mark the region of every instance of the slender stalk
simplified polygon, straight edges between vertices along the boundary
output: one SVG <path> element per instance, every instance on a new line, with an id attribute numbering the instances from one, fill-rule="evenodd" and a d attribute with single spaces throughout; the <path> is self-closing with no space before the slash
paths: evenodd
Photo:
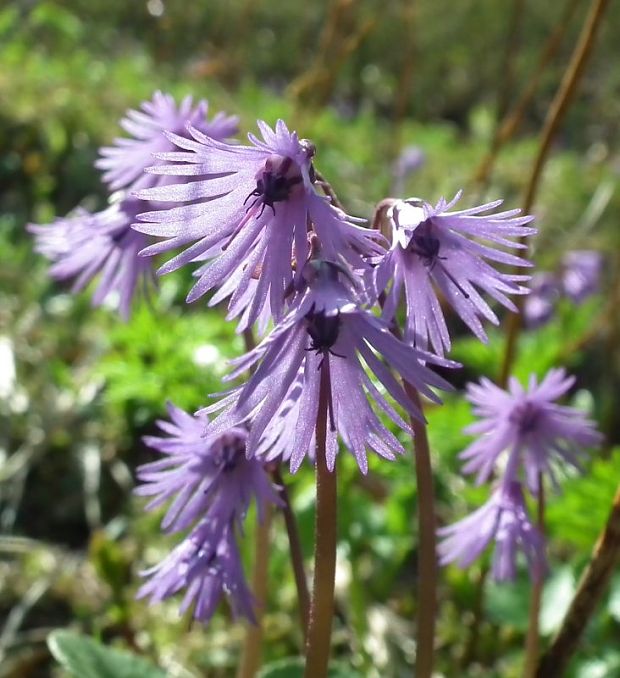
<path id="1" fill-rule="evenodd" d="M 542 174 L 552 142 L 572 100 L 592 49 L 597 31 L 601 24 L 609 0 L 592 0 L 589 12 L 581 31 L 579 38 L 559 87 L 548 111 L 542 131 L 538 150 L 524 194 L 522 207 L 525 213 L 530 212 L 535 201 Z M 512 368 L 516 353 L 516 344 L 521 328 L 520 314 L 512 314 L 509 318 L 508 334 L 500 382 L 505 383 Z M 517 308 L 521 310 L 524 302 L 523 297 L 517 297 L 516 302 Z M 523 243 L 527 245 L 527 239 L 523 239 Z"/>
<path id="2" fill-rule="evenodd" d="M 418 567 L 418 609 L 415 678 L 431 678 L 433 672 L 435 631 L 437 611 L 438 567 L 436 549 L 436 521 L 434 503 L 434 485 L 430 449 L 427 433 L 426 425 L 413 417 L 409 417 L 414 434 L 414 452 L 418 499 L 419 560 Z M 403 379 L 403 385 L 407 394 L 422 412 L 422 405 L 417 390 Z"/>
<path id="3" fill-rule="evenodd" d="M 533 583 L 530 600 L 529 618 L 528 627 L 526 638 L 525 651 L 524 678 L 534 678 L 539 655 L 539 621 L 544 579 L 542 571 L 536 578 Z M 542 535 L 545 531 L 545 497 L 542 473 L 538 473 L 537 519 L 537 524 Z"/>
<path id="4" fill-rule="evenodd" d="M 242 652 L 242 656 L 238 671 L 238 678 L 253 678 L 258 671 L 261 661 L 263 634 L 262 613 L 266 605 L 269 550 L 269 536 L 272 519 L 272 505 L 267 503 L 261 520 L 257 514 L 256 521 L 254 567 L 252 577 L 252 587 L 257 613 L 257 623 L 248 626 Z"/>
<path id="5" fill-rule="evenodd" d="M 261 649 L 263 637 L 263 628 L 262 619 L 266 603 L 267 593 L 268 560 L 269 550 L 269 535 L 271 520 L 271 505 L 266 505 L 262 524 L 257 513 L 257 517 L 254 534 L 254 545 L 255 551 L 252 576 L 252 589 L 256 604 L 256 624 L 247 624 L 242 651 L 242 655 L 237 674 L 238 678 L 253 678 L 259 669 L 261 658 Z M 247 328 L 243 333 L 244 343 L 247 352 L 251 351 L 256 345 L 252 328 Z"/>
<path id="6" fill-rule="evenodd" d="M 512 138 L 520 126 L 533 100 L 548 65 L 558 51 L 564 37 L 567 28 L 580 0 L 569 0 L 562 15 L 558 20 L 541 53 L 538 63 L 516 103 L 502 119 L 494 135 L 490 150 L 482 160 L 474 173 L 473 182 L 480 184 L 485 184 L 490 175 L 503 145 Z"/>
<path id="7" fill-rule="evenodd" d="M 317 488 L 315 530 L 315 553 L 313 590 L 309 617 L 306 652 L 305 678 L 322 678 L 327 676 L 330 651 L 332 622 L 334 614 L 334 596 L 337 536 L 337 491 L 336 470 L 330 471 L 327 466 L 326 449 L 327 426 L 329 403 L 331 389 L 329 363 L 329 356 L 325 356 L 321 368 L 319 400 L 316 427 L 316 484 Z"/>
<path id="8" fill-rule="evenodd" d="M 599 602 L 620 560 L 620 485 L 615 495 L 607 522 L 597 542 L 590 562 L 583 574 L 574 597 L 558 632 L 551 645 L 541 658 L 535 674 L 536 678 L 558 678 L 564 675 L 569 661 L 578 647 L 583 633 Z"/>
<path id="9" fill-rule="evenodd" d="M 303 559 L 303 553 L 296 519 L 291 507 L 287 488 L 284 483 L 279 467 L 272 472 L 272 477 L 279 488 L 278 493 L 282 503 L 282 511 L 284 518 L 288 537 L 291 559 L 297 592 L 302 633 L 306 639 L 308 623 L 310 599 Z"/>

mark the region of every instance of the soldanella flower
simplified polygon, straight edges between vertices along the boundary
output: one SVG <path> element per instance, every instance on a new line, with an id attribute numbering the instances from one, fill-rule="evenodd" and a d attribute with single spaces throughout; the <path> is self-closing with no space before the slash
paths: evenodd
<path id="1" fill-rule="evenodd" d="M 600 284 L 600 278 L 603 260 L 601 253 L 591 250 L 568 251 L 562 259 L 562 282 L 563 290 L 567 297 L 575 303 L 581 303 L 598 291 Z"/>
<path id="2" fill-rule="evenodd" d="M 212 617 L 222 597 L 226 595 L 235 617 L 243 617 L 255 622 L 254 601 L 245 578 L 232 524 L 227 525 L 223 531 L 214 536 L 214 524 L 208 519 L 203 519 L 191 532 L 161 563 L 140 573 L 149 580 L 142 585 L 137 594 L 138 598 L 148 597 L 151 603 L 158 603 L 185 589 L 185 594 L 180 607 L 181 614 L 191 608 L 193 617 L 206 623 Z"/>
<path id="3" fill-rule="evenodd" d="M 151 100 L 141 104 L 141 110 L 130 110 L 120 122 L 121 127 L 129 134 L 130 138 L 117 138 L 112 146 L 100 148 L 100 157 L 95 164 L 100 169 L 104 171 L 103 178 L 112 191 L 130 187 L 134 190 L 154 185 L 159 182 L 158 177 L 144 172 L 145 168 L 151 166 L 154 161 L 154 154 L 174 150 L 174 145 L 164 134 L 165 130 L 188 138 L 186 127 L 189 124 L 214 139 L 225 139 L 236 134 L 238 130 L 238 118 L 220 112 L 211 120 L 207 119 L 208 103 L 203 99 L 194 104 L 191 96 L 185 97 L 178 106 L 171 95 L 156 91 Z"/>
<path id="4" fill-rule="evenodd" d="M 542 326 L 548 322 L 553 315 L 556 303 L 561 295 L 560 285 L 555 275 L 547 272 L 533 274 L 529 287 L 530 293 L 525 300 L 523 308 L 523 315 L 525 323 L 528 328 L 534 329 Z"/>
<path id="5" fill-rule="evenodd" d="M 379 262 L 375 272 L 376 291 L 384 294 L 384 317 L 388 320 L 394 319 L 403 293 L 406 301 L 405 339 L 424 350 L 430 345 L 440 355 L 449 350 L 451 342 L 436 289 L 475 335 L 484 342 L 487 337 L 481 321 L 485 319 L 497 325 L 498 317 L 481 295 L 480 290 L 512 311 L 517 310 L 507 295 L 528 293 L 527 288 L 521 285 L 529 277 L 497 271 L 490 262 L 514 266 L 530 266 L 530 262 L 496 247 L 523 248 L 514 238 L 535 234 L 535 229 L 525 225 L 532 221 L 532 216 L 519 216 L 520 210 L 491 213 L 500 205 L 499 201 L 459 211 L 449 212 L 461 195 L 460 191 L 449 204 L 442 198 L 435 207 L 417 198 L 394 202 L 386 214 L 392 230 L 392 247 Z"/>
<path id="6" fill-rule="evenodd" d="M 138 467 L 137 476 L 142 483 L 135 490 L 136 494 L 153 498 L 146 508 L 150 510 L 170 502 L 162 524 L 165 530 L 176 531 L 185 529 L 208 514 L 211 521 L 225 526 L 232 520 L 240 525 L 251 501 L 255 497 L 261 515 L 267 501 L 277 503 L 277 496 L 261 463 L 255 459 L 246 459 L 245 445 L 248 434 L 246 429 L 241 427 L 232 428 L 214 436 L 204 436 L 209 420 L 204 416 L 193 416 L 169 403 L 168 408 L 171 421 L 159 421 L 158 426 L 168 437 L 146 436 L 144 443 L 163 454 L 163 459 Z"/>
<path id="7" fill-rule="evenodd" d="M 73 291 L 79 291 L 97 275 L 102 274 L 93 299 L 94 306 L 113 301 L 125 319 L 129 316 L 131 303 L 139 283 L 152 278 L 152 262 L 138 255 L 149 243 L 149 237 L 131 229 L 131 224 L 136 221 L 137 214 L 155 206 L 136 199 L 130 193 L 142 187 L 169 182 L 169 178 L 146 174 L 144 169 L 153 163 L 153 153 L 173 149 L 173 145 L 164 134 L 164 130 L 172 130 L 180 134 L 188 134 L 184 127 L 189 123 L 220 140 L 236 132 L 236 119 L 220 113 L 210 121 L 206 120 L 207 104 L 204 100 L 193 106 L 191 97 L 186 97 L 178 108 L 171 95 L 155 92 L 152 101 L 142 103 L 142 111 L 130 111 L 120 124 L 133 137 L 117 139 L 114 146 L 101 149 L 101 157 L 96 164 L 104 173 L 104 180 L 112 191 L 127 189 L 111 196 L 111 206 L 101 212 L 92 214 L 80 209 L 75 216 L 57 220 L 49 226 L 28 226 L 36 238 L 36 249 L 53 261 L 51 275 L 57 279 L 75 279 Z"/>
<path id="8" fill-rule="evenodd" d="M 246 428 L 236 427 L 209 437 L 205 435 L 208 420 L 203 416 L 193 416 L 169 403 L 170 421 L 159 421 L 158 426 L 167 435 L 163 437 L 146 436 L 145 443 L 162 454 L 164 458 L 140 467 L 137 474 L 142 483 L 135 490 L 136 494 L 153 498 L 146 508 L 151 510 L 169 503 L 162 525 L 168 531 L 179 531 L 191 528 L 189 535 L 158 565 L 142 574 L 150 579 L 139 590 L 139 597 L 149 596 L 152 602 L 161 601 L 185 588 L 186 594 L 180 609 L 185 610 L 193 603 L 195 618 L 206 621 L 211 617 L 222 595 L 226 593 L 235 614 L 253 619 L 253 603 L 245 581 L 235 536 L 240 530 L 251 500 L 255 498 L 260 518 L 267 502 L 278 503 L 277 495 L 260 461 L 245 458 Z"/>
<path id="9" fill-rule="evenodd" d="M 35 249 L 53 262 L 49 272 L 56 280 L 74 280 L 72 291 L 78 292 L 99 275 L 99 281 L 91 302 L 96 306 L 106 303 L 114 304 L 123 318 L 128 318 L 133 297 L 140 284 L 144 287 L 153 277 L 151 262 L 138 254 L 147 244 L 147 237 L 132 230 L 130 225 L 144 205 L 132 198 L 126 198 L 97 213 L 80 210 L 73 216 L 58 220 L 47 226 L 29 225 L 28 230 L 35 235 Z"/>
<path id="10" fill-rule="evenodd" d="M 338 444 L 338 434 L 355 457 L 362 472 L 367 472 L 367 447 L 389 460 L 404 451 L 398 439 L 379 419 L 373 405 L 405 430 L 409 428 L 364 370 L 364 363 L 396 403 L 413 416 L 422 416 L 391 372 L 390 367 L 422 394 L 436 402 L 439 398 L 430 387 L 450 388 L 446 381 L 432 371 L 426 363 L 452 366 L 456 364 L 417 350 L 394 337 L 385 323 L 361 307 L 339 266 L 323 261 L 313 261 L 304 267 L 303 276 L 308 285 L 285 318 L 258 347 L 233 363 L 236 367 L 231 379 L 256 364 L 256 370 L 243 387 L 236 389 L 206 411 L 222 411 L 212 424 L 211 431 L 224 430 L 247 420 L 252 422 L 247 444 L 249 457 L 261 450 L 261 440 L 281 412 L 282 404 L 295 396 L 293 405 L 285 416 L 294 417 L 295 423 L 281 427 L 282 434 L 290 436 L 288 445 L 281 439 L 279 444 L 293 451 L 290 457 L 291 469 L 296 472 L 312 445 L 319 404 L 320 381 L 324 372 L 328 372 L 330 384 L 329 399 L 329 428 L 327 436 L 327 464 L 333 470 Z"/>
<path id="11" fill-rule="evenodd" d="M 137 194 L 143 199 L 180 204 L 167 210 L 152 211 L 141 216 L 144 223 L 134 226 L 140 231 L 164 240 L 145 249 L 145 254 L 153 254 L 192 244 L 160 268 L 160 273 L 167 273 L 196 260 L 209 259 L 188 296 L 190 302 L 234 279 L 233 304 L 245 295 L 256 280 L 248 310 L 248 323 L 254 322 L 267 302 L 274 317 L 279 318 L 283 313 L 285 293 L 293 277 L 293 260 L 300 271 L 309 254 L 308 230 L 312 227 L 320 239 L 324 254 L 336 261 L 342 257 L 357 264 L 362 264 L 361 255 L 380 251 L 372 239 L 378 234 L 359 226 L 315 190 L 312 161 L 315 151 L 313 145 L 289 130 L 280 119 L 273 130 L 264 122 L 257 122 L 263 139 L 249 135 L 251 146 L 232 145 L 216 141 L 190 126 L 191 140 L 172 134 L 167 135 L 182 151 L 158 154 L 158 158 L 171 163 L 153 167 L 149 171 L 159 176 L 177 177 L 185 183 L 143 190 Z"/>
<path id="12" fill-rule="evenodd" d="M 513 480 L 501 483 L 484 505 L 462 520 L 456 523 L 438 530 L 441 540 L 438 546 L 438 551 L 441 564 L 445 565 L 453 562 L 464 568 L 472 564 L 482 553 L 492 540 L 496 543 L 493 561 L 493 574 L 495 579 L 500 581 L 515 579 L 517 555 L 520 550 L 525 556 L 532 579 L 539 580 L 546 572 L 545 545 L 543 536 L 528 516 L 521 485 Z"/>
<path id="13" fill-rule="evenodd" d="M 536 375 L 531 375 L 527 390 L 513 377 L 506 392 L 483 377 L 480 384 L 468 384 L 467 397 L 474 406 L 474 413 L 481 419 L 464 430 L 468 433 L 481 436 L 460 455 L 466 462 L 463 471 L 477 474 L 478 483 L 490 477 L 502 453 L 506 453 L 506 466 L 503 474 L 510 480 L 517 480 L 519 472 L 523 470 L 528 487 L 533 493 L 537 493 L 539 474 L 546 475 L 555 483 L 555 470 L 567 467 L 580 468 L 580 461 L 586 454 L 588 449 L 600 444 L 602 437 L 590 420 L 577 409 L 556 404 L 557 400 L 568 392 L 575 380 L 560 369 L 552 369 L 539 384 Z"/>

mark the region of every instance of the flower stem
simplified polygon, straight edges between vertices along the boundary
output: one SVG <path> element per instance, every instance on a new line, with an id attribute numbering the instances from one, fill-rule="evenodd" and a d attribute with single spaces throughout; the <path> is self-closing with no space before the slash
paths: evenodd
<path id="1" fill-rule="evenodd" d="M 534 204 L 543 171 L 552 142 L 559 127 L 572 100 L 586 63 L 592 49 L 597 31 L 601 24 L 604 13 L 609 0 L 593 0 L 583 26 L 576 46 L 555 96 L 548 110 L 541 134 L 538 150 L 524 194 L 522 207 L 525 213 L 530 212 Z M 522 324 L 520 314 L 511 314 L 508 321 L 508 331 L 505 352 L 501 372 L 500 385 L 505 386 L 516 355 L 516 347 Z M 518 296 L 515 302 L 518 309 L 522 309 L 524 301 L 523 296 Z M 521 240 L 527 246 L 527 238 Z"/>
<path id="2" fill-rule="evenodd" d="M 568 663 L 576 650 L 586 627 L 607 587 L 620 559 L 620 487 L 618 487 L 607 522 L 595 546 L 592 558 L 581 579 L 574 597 L 558 633 L 541 659 L 535 674 L 536 678 L 558 678 L 565 674 Z"/>
<path id="3" fill-rule="evenodd" d="M 288 537 L 291 559 L 297 592 L 302 632 L 305 640 L 307 634 L 310 600 L 304 564 L 300 538 L 296 519 L 291 507 L 288 491 L 281 474 L 280 469 L 276 468 L 271 474 L 279 489 L 278 493 L 282 503 L 281 509 L 284 517 Z"/>
<path id="4" fill-rule="evenodd" d="M 438 567 L 436 549 L 436 523 L 434 503 L 434 484 L 429 442 L 425 424 L 412 416 L 410 420 L 414 435 L 413 441 L 418 499 L 418 520 L 419 542 L 417 639 L 416 654 L 416 678 L 430 678 L 433 672 L 435 631 L 437 611 Z M 422 412 L 422 406 L 418 392 L 410 383 L 403 381 L 404 391 Z"/>
<path id="5" fill-rule="evenodd" d="M 332 621 L 334 614 L 334 597 L 337 533 L 337 491 L 336 470 L 330 471 L 327 466 L 326 449 L 328 411 L 331 387 L 330 380 L 329 357 L 325 356 L 321 368 L 319 402 L 316 426 L 316 481 L 317 489 L 315 531 L 315 552 L 313 590 L 309 617 L 306 652 L 305 678 L 322 678 L 327 675 L 330 650 Z"/>
<path id="6" fill-rule="evenodd" d="M 544 573 L 540 572 L 533 582 L 530 600 L 529 618 L 525 648 L 525 662 L 523 674 L 524 678 L 534 678 L 539 655 L 539 621 L 544 579 Z M 542 473 L 539 472 L 538 477 L 537 510 L 537 524 L 541 534 L 544 534 L 545 506 L 545 497 Z"/>
<path id="7" fill-rule="evenodd" d="M 262 614 L 266 606 L 269 550 L 269 536 L 272 519 L 272 507 L 271 503 L 266 503 L 262 522 L 257 513 L 256 521 L 254 567 L 252 577 L 252 587 L 257 613 L 257 623 L 248 625 L 238 672 L 238 678 L 254 678 L 260 666 L 263 635 Z"/>

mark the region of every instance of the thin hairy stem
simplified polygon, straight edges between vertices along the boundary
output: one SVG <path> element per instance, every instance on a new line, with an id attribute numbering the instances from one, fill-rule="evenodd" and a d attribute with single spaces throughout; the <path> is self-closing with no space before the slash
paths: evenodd
<path id="1" fill-rule="evenodd" d="M 256 624 L 248 625 L 242 652 L 242 656 L 238 671 L 238 678 L 253 678 L 257 673 L 260 667 L 261 661 L 263 634 L 262 615 L 266 605 L 267 593 L 268 563 L 270 550 L 269 545 L 269 537 L 272 518 L 272 505 L 267 502 L 261 521 L 257 511 L 254 552 L 254 566 L 252 576 L 252 587 L 258 619 Z"/>
<path id="2" fill-rule="evenodd" d="M 436 548 L 436 522 L 434 502 L 434 484 L 429 442 L 425 423 L 413 417 L 409 417 L 414 434 L 413 442 L 417 487 L 418 505 L 419 556 L 418 563 L 418 608 L 416 658 L 415 674 L 417 678 L 431 678 L 433 672 L 435 632 L 437 609 L 438 566 Z M 422 404 L 417 390 L 403 379 L 403 386 L 408 396 L 422 412 Z"/>
<path id="3" fill-rule="evenodd" d="M 539 621 L 544 579 L 543 573 L 539 572 L 533 582 L 530 599 L 529 619 L 526 637 L 525 652 L 524 678 L 534 678 L 539 655 Z M 537 524 L 541 534 L 545 534 L 545 494 L 542 473 L 538 473 L 538 480 L 537 507 Z"/>
<path id="4" fill-rule="evenodd" d="M 607 522 L 595 546 L 591 560 L 583 574 L 576 592 L 558 633 L 540 660 L 535 674 L 536 678 L 559 678 L 564 675 L 569 662 L 577 649 L 586 627 L 607 587 L 620 559 L 620 485 L 615 495 Z"/>
<path id="5" fill-rule="evenodd" d="M 315 549 L 313 591 L 310 609 L 306 649 L 305 678 L 322 678 L 327 676 L 331 641 L 331 631 L 334 612 L 334 595 L 336 560 L 337 530 L 337 490 L 336 469 L 330 471 L 327 466 L 326 445 L 328 414 L 331 385 L 330 380 L 329 357 L 325 356 L 321 368 L 319 402 L 316 426 L 316 488 Z"/>
<path id="6" fill-rule="evenodd" d="M 284 517 L 287 532 L 292 565 L 297 592 L 302 633 L 305 639 L 307 633 L 310 599 L 303 559 L 303 555 L 297 522 L 291 507 L 288 491 L 281 474 L 280 469 L 276 468 L 271 474 L 278 488 L 278 492 L 282 505 L 281 509 Z"/>
<path id="7" fill-rule="evenodd" d="M 524 194 L 522 207 L 525 214 L 530 212 L 534 204 L 543 171 L 553 139 L 573 98 L 588 58 L 592 50 L 597 31 L 601 24 L 609 0 L 593 0 L 580 34 L 579 38 L 557 92 L 549 108 L 541 134 L 539 146 Z M 506 344 L 499 384 L 505 384 L 511 371 L 516 355 L 516 346 L 521 327 L 521 318 L 520 314 L 510 314 Z M 520 295 L 516 300 L 516 305 L 520 313 L 525 300 Z M 527 245 L 527 238 L 523 238 L 522 242 Z"/>

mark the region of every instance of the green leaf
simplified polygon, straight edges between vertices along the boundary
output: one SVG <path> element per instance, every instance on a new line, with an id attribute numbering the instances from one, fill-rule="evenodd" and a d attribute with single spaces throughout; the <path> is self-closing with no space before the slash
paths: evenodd
<path id="1" fill-rule="evenodd" d="M 154 665 L 137 656 L 127 652 L 109 648 L 89 637 L 67 630 L 58 630 L 51 633 L 48 638 L 48 646 L 55 659 L 76 678 L 165 678 L 165 673 Z"/>

